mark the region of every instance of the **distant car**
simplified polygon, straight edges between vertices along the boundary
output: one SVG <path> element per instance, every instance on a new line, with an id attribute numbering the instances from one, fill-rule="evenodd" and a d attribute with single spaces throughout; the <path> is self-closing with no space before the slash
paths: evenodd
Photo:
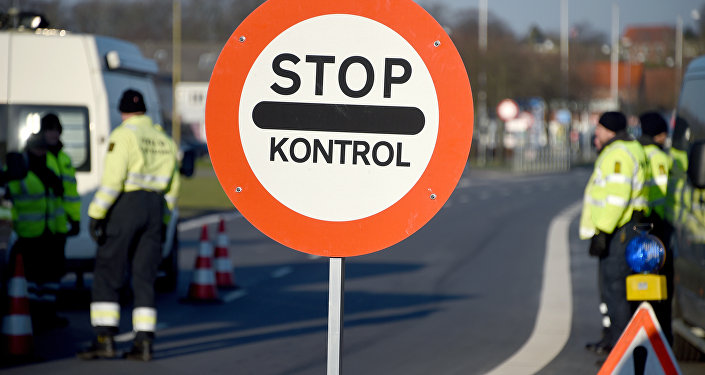
<path id="1" fill-rule="evenodd" d="M 705 55 L 690 62 L 684 77 L 678 105 L 674 117 L 670 152 L 673 159 L 673 165 L 669 179 L 667 217 L 675 229 L 671 241 L 674 257 L 673 329 L 674 333 L 674 353 L 680 360 L 705 360 Z"/>

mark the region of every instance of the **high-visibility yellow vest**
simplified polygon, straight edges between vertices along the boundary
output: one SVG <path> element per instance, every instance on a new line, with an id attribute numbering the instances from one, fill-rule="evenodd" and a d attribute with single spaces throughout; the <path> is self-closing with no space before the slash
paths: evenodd
<path id="1" fill-rule="evenodd" d="M 62 203 L 68 220 L 79 222 L 81 211 L 81 200 L 77 190 L 77 183 L 75 175 L 75 169 L 69 156 L 64 151 L 60 150 L 56 155 L 50 152 L 47 153 L 47 166 L 58 173 L 57 174 L 62 181 L 64 192 Z"/>
<path id="2" fill-rule="evenodd" d="M 655 144 L 649 144 L 644 146 L 644 151 L 646 155 L 647 164 L 646 173 L 646 184 L 648 195 L 649 211 L 657 214 L 661 219 L 665 218 L 666 195 L 668 184 L 668 178 L 670 166 L 670 161 L 668 155 Z"/>
<path id="3" fill-rule="evenodd" d="M 665 213 L 666 220 L 673 224 L 685 222 L 683 206 L 683 191 L 686 187 L 688 161 L 686 152 L 672 147 L 669 151 L 671 159 L 671 167 L 669 170 L 669 176 L 667 186 Z"/>
<path id="4" fill-rule="evenodd" d="M 8 183 L 8 188 L 12 197 L 13 205 L 12 209 L 13 227 L 19 237 L 30 238 L 38 237 L 44 233 L 46 229 L 53 233 L 56 229 L 56 207 L 57 201 L 51 191 L 46 189 L 37 175 L 31 171 L 28 171 L 27 176 L 21 180 L 13 180 Z M 59 212 L 63 212 L 62 208 Z"/>
<path id="5" fill-rule="evenodd" d="M 63 198 L 60 196 L 52 194 L 50 199 L 51 199 L 52 212 L 51 216 L 53 219 L 53 232 L 64 234 L 68 232 L 69 227 L 66 212 L 63 203 Z M 47 168 L 51 170 L 60 180 L 61 178 L 61 173 L 58 165 L 55 159 L 52 160 L 49 152 L 47 152 L 46 161 Z"/>
<path id="6" fill-rule="evenodd" d="M 642 146 L 636 140 L 617 140 L 606 145 L 597 158 L 594 170 L 585 189 L 579 234 L 581 239 L 588 239 L 595 235 L 598 231 L 610 234 L 630 221 L 634 211 L 648 212 L 648 198 L 645 181 L 646 157 Z"/>
<path id="7" fill-rule="evenodd" d="M 173 209 L 178 194 L 179 182 L 179 173 L 177 159 L 177 149 L 175 143 L 162 131 L 153 124 L 150 118 L 144 115 L 139 115 L 128 118 L 110 134 L 109 146 L 105 161 L 105 167 L 100 186 L 89 207 L 88 214 L 91 218 L 103 219 L 112 205 L 121 193 L 142 190 L 158 192 L 164 194 L 168 209 Z"/>
<path id="8" fill-rule="evenodd" d="M 667 220 L 674 226 L 684 229 L 688 240 L 694 243 L 705 243 L 705 233 L 701 230 L 705 223 L 705 207 L 702 203 L 705 199 L 705 189 L 698 189 L 689 184 L 687 175 L 688 161 L 686 152 L 675 148 L 670 148 L 670 155 L 673 163 L 670 172 L 668 183 L 668 190 L 665 211 Z"/>

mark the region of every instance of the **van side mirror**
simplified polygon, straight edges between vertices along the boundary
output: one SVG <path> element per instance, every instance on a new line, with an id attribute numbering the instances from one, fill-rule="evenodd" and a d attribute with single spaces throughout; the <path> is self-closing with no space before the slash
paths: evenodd
<path id="1" fill-rule="evenodd" d="M 688 153 L 688 167 L 687 174 L 689 179 L 694 187 L 700 189 L 705 189 L 705 141 L 698 141 L 693 144 Z"/>
<path id="2" fill-rule="evenodd" d="M 190 149 L 184 152 L 183 157 L 181 161 L 180 172 L 183 176 L 190 177 L 194 174 L 195 169 L 195 165 L 196 153 L 194 149 Z"/>
<path id="3" fill-rule="evenodd" d="M 22 154 L 17 152 L 9 152 L 6 156 L 6 164 L 5 177 L 8 181 L 25 179 L 28 171 L 28 167 L 27 162 Z"/>

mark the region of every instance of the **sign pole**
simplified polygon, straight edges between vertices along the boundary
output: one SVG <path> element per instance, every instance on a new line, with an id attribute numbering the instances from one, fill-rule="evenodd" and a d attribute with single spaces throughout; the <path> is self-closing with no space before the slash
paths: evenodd
<path id="1" fill-rule="evenodd" d="M 341 375 L 341 370 L 342 358 L 341 351 L 343 339 L 343 312 L 344 300 L 343 296 L 344 288 L 344 268 L 345 258 L 330 258 L 329 289 L 328 339 L 327 366 L 327 375 Z"/>

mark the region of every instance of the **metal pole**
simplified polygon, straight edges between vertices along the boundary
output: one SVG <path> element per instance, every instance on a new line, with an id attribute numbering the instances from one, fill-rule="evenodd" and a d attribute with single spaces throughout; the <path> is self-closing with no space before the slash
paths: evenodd
<path id="1" fill-rule="evenodd" d="M 181 79 L 181 0 L 173 0 L 173 15 L 172 46 L 172 108 L 172 139 L 179 148 L 181 133 L 181 125 L 176 92 L 177 87 Z"/>
<path id="2" fill-rule="evenodd" d="M 478 44 L 481 55 L 480 60 L 480 71 L 478 79 L 479 82 L 477 114 L 478 122 L 476 129 L 478 136 L 478 164 L 484 167 L 486 160 L 486 146 L 483 135 L 486 134 L 487 128 L 488 113 L 487 104 L 487 91 L 486 56 L 488 40 L 487 36 L 488 18 L 488 0 L 479 0 Z"/>
<path id="3" fill-rule="evenodd" d="M 613 2 L 612 11 L 612 28 L 611 43 L 612 47 L 611 56 L 611 96 L 617 110 L 619 108 L 619 100 L 618 87 L 619 75 L 618 71 L 619 53 L 619 8 L 617 4 Z"/>
<path id="4" fill-rule="evenodd" d="M 676 36 L 675 67 L 676 67 L 675 94 L 676 101 L 680 92 L 681 81 L 682 77 L 683 55 L 683 20 L 681 16 L 677 16 Z"/>
<path id="5" fill-rule="evenodd" d="M 561 14 L 560 25 L 560 35 L 561 69 L 563 77 L 564 96 L 564 100 L 566 100 L 568 95 L 569 63 L 569 36 L 568 7 L 568 0 L 561 0 L 560 7 Z"/>
<path id="6" fill-rule="evenodd" d="M 343 296 L 344 286 L 344 268 L 345 258 L 330 258 L 329 287 L 329 303 L 328 326 L 328 340 L 327 375 L 341 375 L 342 359 L 341 351 L 343 339 L 343 312 L 344 300 Z"/>
<path id="7" fill-rule="evenodd" d="M 481 51 L 483 54 L 487 49 L 487 34 L 488 12 L 488 0 L 479 0 L 479 20 L 478 44 Z"/>

